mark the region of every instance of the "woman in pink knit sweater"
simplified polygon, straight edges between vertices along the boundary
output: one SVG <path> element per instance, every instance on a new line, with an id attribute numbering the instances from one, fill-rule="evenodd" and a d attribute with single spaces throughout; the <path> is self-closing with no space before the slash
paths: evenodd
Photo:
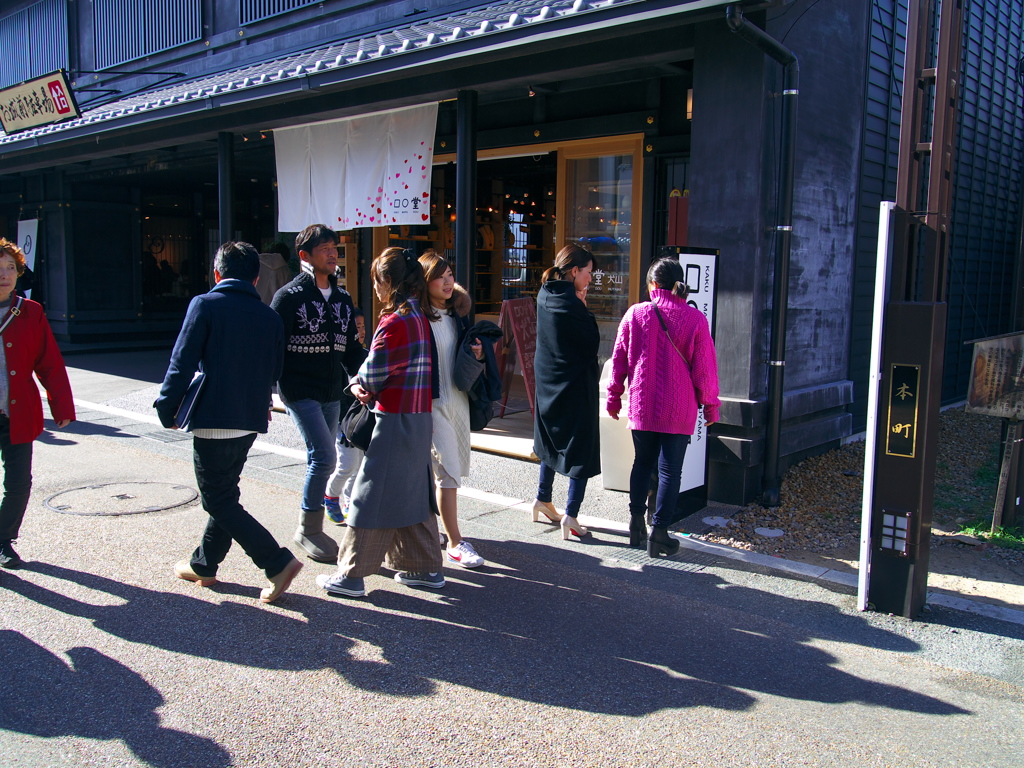
<path id="1" fill-rule="evenodd" d="M 706 319 L 701 312 L 686 303 L 687 289 L 683 268 L 677 260 L 665 258 L 653 263 L 646 277 L 651 301 L 630 306 L 619 327 L 612 359 L 612 379 L 608 389 L 606 410 L 613 419 L 618 419 L 625 380 L 630 379 L 628 418 L 636 454 L 630 477 L 630 546 L 641 547 L 646 539 L 650 557 L 675 554 L 680 544 L 668 534 L 678 498 L 682 464 L 690 437 L 694 433 L 699 405 L 703 407 L 707 426 L 717 422 L 720 408 L 716 355 Z M 659 482 L 652 530 L 648 540 L 645 516 L 650 477 L 657 465 Z"/>

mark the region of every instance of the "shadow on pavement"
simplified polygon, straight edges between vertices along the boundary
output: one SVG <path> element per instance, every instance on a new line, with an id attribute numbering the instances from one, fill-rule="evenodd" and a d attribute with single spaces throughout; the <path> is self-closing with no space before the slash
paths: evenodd
<path id="1" fill-rule="evenodd" d="M 562 549 L 573 565 L 551 561 L 551 547 L 521 542 L 494 543 L 488 571 L 449 571 L 446 590 L 425 596 L 414 590 L 381 589 L 385 575 L 367 578 L 368 598 L 352 601 L 288 593 L 279 606 L 302 617 L 262 608 L 255 601 L 257 590 L 223 585 L 227 592 L 252 598 L 251 604 L 226 600 L 220 604 L 174 592 L 159 592 L 48 564 L 30 564 L 29 570 L 122 598 L 119 605 L 89 604 L 21 578 L 2 579 L 5 588 L 52 609 L 92 621 L 98 629 L 129 641 L 187 655 L 251 667 L 281 670 L 332 669 L 358 688 L 399 696 L 423 696 L 434 692 L 436 680 L 532 702 L 607 714 L 638 716 L 668 708 L 710 706 L 730 710 L 749 709 L 757 700 L 750 692 L 825 703 L 860 702 L 888 709 L 943 715 L 968 714 L 964 708 L 903 688 L 858 677 L 837 668 L 839 658 L 812 644 L 817 639 L 845 641 L 893 651 L 913 652 L 918 645 L 830 606 L 731 585 L 709 573 L 639 580 L 633 570 L 600 568 L 592 556 Z M 832 612 L 829 633 L 810 631 L 789 621 L 809 609 Z M 743 592 L 757 613 L 733 603 L 676 594 L 672 588 L 735 599 Z M 357 640 L 380 648 L 381 660 L 355 660 L 349 652 Z"/>
<path id="2" fill-rule="evenodd" d="M 353 637 L 381 646 L 389 663 L 419 665 L 422 675 L 531 701 L 612 714 L 638 715 L 664 708 L 703 705 L 742 710 L 755 702 L 749 691 L 824 703 L 860 702 L 890 709 L 933 714 L 969 714 L 966 709 L 906 689 L 859 678 L 835 667 L 841 660 L 811 643 L 815 639 L 842 640 L 842 634 L 815 635 L 788 622 L 808 606 L 808 602 L 732 585 L 709 573 L 673 574 L 658 581 L 665 587 L 738 593 L 757 603 L 762 615 L 637 584 L 630 571 L 612 569 L 588 571 L 591 578 L 565 583 L 565 574 L 583 574 L 551 563 L 549 546 L 511 541 L 493 575 L 468 571 L 449 574 L 470 585 L 450 584 L 450 602 L 419 601 L 412 592 L 373 592 L 368 600 L 387 611 L 371 633 L 364 624 Z M 814 609 L 829 611 L 857 635 L 857 642 L 875 648 L 906 652 L 918 650 L 917 644 L 844 614 L 832 606 L 814 603 Z M 387 639 L 411 631 L 403 617 L 393 615 L 397 610 L 436 619 L 413 631 L 436 651 L 426 658 L 415 649 L 403 650 Z M 472 644 L 482 648 L 480 664 L 463 664 Z M 463 625 L 454 629 L 446 620 Z"/>
<path id="3" fill-rule="evenodd" d="M 93 436 L 112 437 L 132 439 L 139 439 L 138 435 L 120 429 L 120 428 L 103 424 L 80 420 L 75 420 L 61 430 L 49 425 L 36 440 L 52 445 L 69 445 L 76 444 L 76 441 L 64 436 Z"/>
<path id="4" fill-rule="evenodd" d="M 133 380 L 158 384 L 162 382 L 171 353 L 172 341 L 168 341 L 158 349 L 105 352 L 71 353 L 64 351 L 65 363 L 68 368 L 78 369 Z"/>
<path id="5" fill-rule="evenodd" d="M 76 647 L 66 651 L 71 664 L 15 631 L 0 629 L 0 662 L 4 683 L 0 688 L 0 729 L 46 738 L 72 736 L 100 740 L 122 740 L 141 761 L 158 768 L 182 765 L 182 755 L 188 755 L 188 764 L 216 768 L 232 764 L 229 754 L 214 741 L 192 734 L 162 727 L 156 709 L 164 703 L 162 695 L 134 671 L 91 648 Z"/>

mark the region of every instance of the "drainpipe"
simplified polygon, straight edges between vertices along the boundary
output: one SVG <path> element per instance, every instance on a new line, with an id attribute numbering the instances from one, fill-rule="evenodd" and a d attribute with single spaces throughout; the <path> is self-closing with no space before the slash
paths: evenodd
<path id="1" fill-rule="evenodd" d="M 781 177 L 780 182 L 778 223 L 775 229 L 775 258 L 768 386 L 768 415 L 766 428 L 761 505 L 768 507 L 780 504 L 779 446 L 782 415 L 789 271 L 792 233 L 797 100 L 799 89 L 799 65 L 795 54 L 745 18 L 738 6 L 727 6 L 726 19 L 730 30 L 784 66 L 782 114 L 782 144 L 780 152 Z"/>

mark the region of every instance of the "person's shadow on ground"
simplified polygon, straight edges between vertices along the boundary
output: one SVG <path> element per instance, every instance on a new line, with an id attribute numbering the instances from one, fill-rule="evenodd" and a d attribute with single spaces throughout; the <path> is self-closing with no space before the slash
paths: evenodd
<path id="1" fill-rule="evenodd" d="M 36 438 L 39 442 L 57 446 L 75 445 L 79 442 L 73 438 L 77 436 L 95 436 L 138 440 L 139 436 L 123 430 L 115 426 L 81 420 L 75 420 L 62 429 L 58 429 L 52 421 L 46 420 L 44 431 Z"/>
<path id="2" fill-rule="evenodd" d="M 21 578 L 3 580 L 0 585 L 49 608 L 91 620 L 97 628 L 129 641 L 178 653 L 251 667 L 280 670 L 332 669 L 358 688 L 404 697 L 432 694 L 437 679 L 530 702 L 608 714 L 639 716 L 663 709 L 708 706 L 741 711 L 756 702 L 749 691 L 825 703 L 862 702 L 890 709 L 936 714 L 967 714 L 961 707 L 903 688 L 858 677 L 835 667 L 840 659 L 811 643 L 817 639 L 847 642 L 893 651 L 915 651 L 918 645 L 830 606 L 730 585 L 711 574 L 649 574 L 602 567 L 593 556 L 530 543 L 492 543 L 490 567 L 479 572 L 459 571 L 444 592 L 425 598 L 414 590 L 380 590 L 382 576 L 367 578 L 368 599 L 352 601 L 287 594 L 280 604 L 300 617 L 229 599 L 218 604 L 176 592 L 159 592 L 48 564 L 31 564 L 32 571 L 120 597 L 122 604 L 95 606 Z M 808 631 L 789 619 L 812 610 L 825 614 L 816 621 L 831 628 L 826 632 Z M 380 648 L 382 660 L 356 660 L 350 650 L 358 640 Z M 258 590 L 218 584 L 224 594 L 255 597 Z"/>
<path id="3" fill-rule="evenodd" d="M 100 740 L 121 739 L 142 762 L 160 768 L 187 765 L 215 768 L 232 765 L 229 754 L 215 741 L 189 733 L 162 727 L 156 709 L 164 703 L 163 696 L 137 673 L 92 648 L 75 647 L 66 652 L 71 664 L 15 631 L 0 629 L 0 668 L 4 682 L 0 687 L 0 729 L 46 738 L 69 736 Z"/>
<path id="4" fill-rule="evenodd" d="M 858 677 L 837 668 L 840 659 L 812 643 L 817 640 L 846 642 L 889 651 L 915 652 L 919 645 L 832 607 L 733 585 L 710 573 L 661 573 L 639 578 L 632 570 L 600 567 L 598 558 L 564 549 L 554 556 L 549 546 L 513 541 L 500 553 L 501 566 L 490 560 L 490 573 L 463 570 L 447 573 L 465 583 L 448 585 L 444 602 L 420 600 L 412 591 L 376 591 L 367 600 L 384 611 L 343 623 L 356 605 L 340 600 L 337 632 L 380 647 L 394 675 L 411 673 L 524 700 L 601 713 L 638 716 L 661 709 L 704 705 L 733 710 L 746 709 L 756 701 L 747 691 L 823 703 L 860 702 L 889 709 L 944 715 L 969 713 L 964 708 L 903 688 Z M 818 614 L 811 623 L 832 627 L 827 633 L 805 629 L 790 621 L 810 611 Z M 713 602 L 679 593 L 714 594 Z"/>

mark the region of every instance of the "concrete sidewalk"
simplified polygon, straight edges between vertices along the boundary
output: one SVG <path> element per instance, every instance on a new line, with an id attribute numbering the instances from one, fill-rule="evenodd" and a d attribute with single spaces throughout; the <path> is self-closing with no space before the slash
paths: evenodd
<path id="1" fill-rule="evenodd" d="M 77 401 L 85 407 L 155 425 L 159 423 L 151 406 L 166 367 L 168 350 L 71 356 L 68 361 Z M 467 485 L 460 490 L 460 496 L 513 507 L 528 514 L 535 489 L 535 465 L 499 454 L 475 451 Z M 745 551 L 676 534 L 682 545 L 696 552 L 758 565 L 765 568 L 824 582 L 846 590 L 857 588 L 857 575 L 787 559 Z M 604 489 L 598 476 L 588 484 L 586 507 L 588 513 L 579 517 L 584 525 L 615 534 L 628 535 L 627 494 Z M 286 414 L 276 414 L 269 433 L 257 442 L 258 450 L 297 460 L 289 465 L 292 475 L 303 473 L 305 449 L 299 435 Z M 971 612 L 1024 626 L 1024 611 L 989 604 L 954 595 L 930 593 L 929 603 Z M 556 493 L 566 494 L 564 483 L 556 483 Z"/>
<path id="2" fill-rule="evenodd" d="M 469 492 L 459 501 L 464 528 L 488 562 L 479 570 L 446 569 L 447 587 L 439 592 L 404 588 L 383 574 L 367 579 L 368 598 L 352 601 L 329 598 L 315 586 L 314 576 L 333 569 L 307 560 L 291 591 L 270 607 L 256 602 L 263 577 L 237 547 L 228 555 L 216 587 L 205 590 L 172 577 L 173 564 L 197 544 L 206 516 L 195 503 L 133 515 L 72 515 L 49 509 L 81 503 L 96 508 L 176 500 L 194 485 L 189 436 L 161 429 L 138 413 L 96 400 L 68 430 L 47 432 L 37 445 L 34 495 L 18 547 L 30 568 L 0 574 L 0 751 L 4 766 L 480 766 L 653 766 L 676 765 L 765 766 L 1017 766 L 1024 746 L 1024 627 L 938 606 L 921 622 L 855 611 L 852 590 L 844 585 L 726 557 L 715 549 L 685 549 L 675 558 L 656 561 L 629 547 L 613 513 L 589 542 L 563 542 L 554 525 L 534 524 L 517 504 L 532 494 L 533 465 L 476 454 L 470 486 L 501 491 Z M 295 529 L 304 462 L 287 445 L 254 450 L 242 483 L 242 501 L 285 544 Z M 92 382 L 106 402 L 144 396 L 152 377 L 138 372 L 132 389 Z M 75 371 L 76 397 L 89 392 Z"/>

